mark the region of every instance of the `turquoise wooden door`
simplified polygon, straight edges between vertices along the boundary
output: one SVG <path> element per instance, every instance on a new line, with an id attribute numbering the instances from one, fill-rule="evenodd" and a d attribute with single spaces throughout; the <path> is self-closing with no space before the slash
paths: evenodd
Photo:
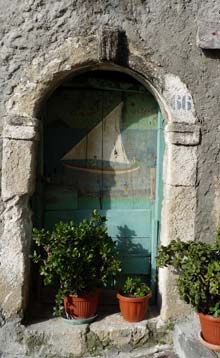
<path id="1" fill-rule="evenodd" d="M 158 105 L 153 96 L 137 82 L 127 77 L 114 76 L 105 73 L 101 76 L 92 75 L 82 76 L 60 87 L 49 100 L 43 118 L 44 123 L 41 156 L 41 176 L 43 180 L 40 187 L 41 207 L 40 225 L 50 228 L 58 221 L 74 220 L 79 221 L 90 215 L 93 209 L 97 209 L 107 217 L 108 232 L 117 243 L 122 263 L 122 274 L 120 281 L 127 275 L 140 275 L 155 288 L 155 257 L 160 221 L 160 211 L 162 194 L 161 169 L 163 150 L 163 133 L 162 118 L 158 109 Z"/>

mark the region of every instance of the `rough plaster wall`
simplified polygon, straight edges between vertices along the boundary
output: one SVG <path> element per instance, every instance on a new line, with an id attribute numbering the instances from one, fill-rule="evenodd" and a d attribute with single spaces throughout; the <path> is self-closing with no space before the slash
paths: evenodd
<path id="1" fill-rule="evenodd" d="M 49 49 L 55 49 L 65 41 L 69 36 L 95 34 L 101 24 L 120 25 L 126 32 L 128 37 L 135 43 L 141 43 L 153 61 L 163 67 L 165 71 L 178 75 L 188 87 L 193 97 L 198 118 L 202 123 L 202 141 L 199 151 L 198 178 L 198 203 L 196 227 L 197 237 L 208 241 L 217 227 L 220 223 L 220 179 L 219 168 L 220 154 L 219 134 L 220 130 L 219 117 L 219 77 L 220 55 L 219 51 L 203 51 L 196 47 L 197 18 L 213 20 L 219 13 L 218 1 L 184 0 L 94 0 L 23 0 L 0 0 L 1 16 L 0 14 L 1 66 L 0 76 L 1 80 L 0 102 L 1 122 L 5 115 L 5 108 L 4 104 L 13 92 L 13 88 L 22 80 L 23 69 L 31 64 L 32 60 L 37 56 L 46 54 Z"/>

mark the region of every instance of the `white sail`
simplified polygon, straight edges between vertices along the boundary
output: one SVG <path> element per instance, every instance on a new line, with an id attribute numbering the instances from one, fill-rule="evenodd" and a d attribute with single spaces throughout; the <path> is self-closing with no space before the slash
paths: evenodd
<path id="1" fill-rule="evenodd" d="M 78 143 L 67 153 L 63 156 L 62 160 L 72 160 L 93 159 L 109 161 L 116 163 L 129 164 L 129 161 L 126 154 L 123 146 L 122 139 L 120 131 L 120 121 L 122 113 L 123 102 L 121 102 L 100 122 Z M 103 145 L 99 142 L 103 141 Z"/>

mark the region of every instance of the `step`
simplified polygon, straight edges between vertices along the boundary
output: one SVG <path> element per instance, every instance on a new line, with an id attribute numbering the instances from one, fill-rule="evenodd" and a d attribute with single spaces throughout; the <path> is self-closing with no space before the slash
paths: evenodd
<path id="1" fill-rule="evenodd" d="M 91 324 L 77 325 L 71 325 L 67 323 L 61 318 L 52 318 L 38 322 L 31 323 L 27 325 L 23 325 L 18 322 L 7 322 L 0 330 L 0 357 L 5 358 L 71 358 L 80 357 L 91 358 L 108 357 L 129 358 L 127 357 L 142 358 L 146 357 L 153 358 L 172 358 L 177 357 L 173 354 L 172 345 L 172 339 L 173 325 L 162 322 L 158 316 L 150 318 L 141 322 L 133 323 L 126 322 L 118 312 L 101 317 Z"/>
<path id="2" fill-rule="evenodd" d="M 173 337 L 174 343 L 174 349 L 179 358 L 215 358 L 220 357 L 220 352 L 214 352 L 208 349 L 201 344 L 199 339 L 200 329 L 200 325 L 198 317 L 194 312 L 193 314 L 189 316 L 184 319 L 180 319 L 175 325 Z"/>

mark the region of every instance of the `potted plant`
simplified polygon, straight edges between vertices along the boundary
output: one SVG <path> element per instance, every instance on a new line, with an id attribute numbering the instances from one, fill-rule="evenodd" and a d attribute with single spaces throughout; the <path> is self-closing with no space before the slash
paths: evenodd
<path id="1" fill-rule="evenodd" d="M 171 242 L 168 246 L 161 246 L 158 251 L 157 262 L 158 267 L 165 267 L 172 265 L 176 273 L 178 273 L 177 284 L 181 298 L 187 303 L 191 305 L 199 315 L 201 326 L 202 339 L 211 344 L 216 345 L 220 345 L 220 231 L 217 231 L 214 245 L 207 244 L 209 243 L 191 241 L 183 242 L 178 239 Z"/>
<path id="2" fill-rule="evenodd" d="M 84 220 L 78 224 L 72 221 L 67 223 L 59 222 L 51 232 L 44 229 L 33 229 L 33 235 L 36 246 L 33 256 L 33 261 L 40 264 L 40 273 L 44 278 L 45 285 L 50 285 L 58 282 L 59 288 L 56 295 L 55 315 L 61 315 L 64 306 L 68 318 L 87 318 L 95 315 L 97 308 L 99 292 L 98 288 L 107 283 L 110 278 L 115 276 L 120 270 L 120 261 L 117 256 L 115 243 L 107 233 L 107 229 L 105 223 L 106 219 L 104 216 L 100 216 L 96 210 L 94 210 L 90 219 Z"/>
<path id="3" fill-rule="evenodd" d="M 127 278 L 122 289 L 121 288 L 117 294 L 117 297 L 119 301 L 120 310 L 124 319 L 130 322 L 137 322 L 143 320 L 146 316 L 148 309 L 149 300 L 152 295 L 151 289 L 146 284 L 141 281 L 140 277 L 127 277 Z"/>

